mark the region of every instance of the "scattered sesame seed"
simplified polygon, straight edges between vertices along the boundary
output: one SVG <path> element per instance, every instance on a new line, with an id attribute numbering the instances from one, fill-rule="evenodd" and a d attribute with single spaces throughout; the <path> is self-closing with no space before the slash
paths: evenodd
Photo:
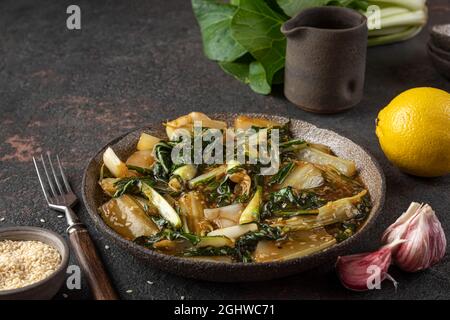
<path id="1" fill-rule="evenodd" d="M 185 299 L 185 296 L 181 296 L 180 299 L 183 300 Z"/>
<path id="2" fill-rule="evenodd" d="M 68 298 L 68 295 L 66 293 L 64 293 L 62 294 L 63 298 L 66 298 L 64 299 Z"/>
<path id="3" fill-rule="evenodd" d="M 61 218 L 65 217 L 63 216 L 65 215 L 59 215 L 56 217 Z"/>
<path id="4" fill-rule="evenodd" d="M 0 222 L 6 221 L 4 220 L 7 218 L 3 217 L 1 219 L 0 217 Z"/>
<path id="5" fill-rule="evenodd" d="M 45 223 L 46 222 L 44 218 L 43 220 L 41 217 L 40 222 Z"/>
<path id="6" fill-rule="evenodd" d="M 126 294 L 127 293 L 129 294 L 133 292 L 133 290 L 126 290 Z"/>
<path id="7" fill-rule="evenodd" d="M 107 245 L 105 245 L 105 249 L 108 250 L 110 247 Z"/>
<path id="8" fill-rule="evenodd" d="M 153 285 L 155 283 L 151 281 L 147 281 L 147 282 L 149 285 Z"/>

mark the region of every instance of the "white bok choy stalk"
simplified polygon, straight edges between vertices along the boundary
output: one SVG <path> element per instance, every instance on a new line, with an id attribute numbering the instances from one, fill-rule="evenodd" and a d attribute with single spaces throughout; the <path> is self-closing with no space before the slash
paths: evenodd
<path id="1" fill-rule="evenodd" d="M 124 237 L 131 240 L 141 236 L 150 236 L 159 232 L 159 228 L 157 226 L 149 217 L 135 197 L 125 194 L 121 196 L 111 199 L 99 208 L 100 213 L 103 219 L 107 224 L 111 228 Z"/>
<path id="2" fill-rule="evenodd" d="M 324 228 L 319 228 L 312 230 L 304 230 L 292 232 L 286 240 L 281 241 L 265 240 L 259 241 L 253 254 L 255 262 L 260 262 L 279 261 L 297 258 L 311 254 L 315 252 L 323 250 L 335 244 L 336 240 L 334 237 L 327 233 Z"/>
<path id="3" fill-rule="evenodd" d="M 281 185 L 281 189 L 290 186 L 298 190 L 315 188 L 320 186 L 324 183 L 324 179 L 322 175 L 322 171 L 311 164 L 302 162 L 297 162 L 294 168 Z"/>
<path id="4" fill-rule="evenodd" d="M 141 135 L 137 144 L 136 149 L 139 151 L 153 151 L 155 145 L 160 142 L 161 139 L 158 138 L 146 133 L 141 133 Z"/>
<path id="5" fill-rule="evenodd" d="M 256 221 L 259 221 L 260 217 L 260 208 L 262 203 L 263 197 L 263 190 L 262 186 L 258 185 L 256 188 L 256 191 L 252 198 L 242 213 L 239 220 L 239 224 L 245 224 Z"/>
<path id="6" fill-rule="evenodd" d="M 360 212 L 357 207 L 357 205 L 363 203 L 363 197 L 367 195 L 367 190 L 363 190 L 358 194 L 352 197 L 343 198 L 338 200 L 329 202 L 325 205 L 319 208 L 317 216 L 304 216 L 300 215 L 287 219 L 272 219 L 270 223 L 271 226 L 275 226 L 282 227 L 285 232 L 301 230 L 310 230 L 315 228 L 322 227 L 355 218 Z"/>
<path id="7" fill-rule="evenodd" d="M 249 232 L 257 231 L 259 226 L 255 223 L 250 223 L 248 224 L 231 226 L 226 228 L 218 229 L 208 233 L 207 236 L 224 236 L 230 239 L 235 240 L 245 234 Z"/>
<path id="8" fill-rule="evenodd" d="M 368 25 L 369 29 L 369 34 L 368 45 L 373 46 L 406 40 L 411 38 L 418 34 L 426 23 L 428 16 L 428 11 L 426 5 L 426 0 L 367 0 L 368 7 L 367 11 L 360 11 L 368 17 L 369 21 Z M 371 10 L 372 6 L 377 6 L 381 9 L 377 11 Z M 379 18 L 379 23 L 371 23 L 371 21 L 375 21 Z"/>
<path id="9" fill-rule="evenodd" d="M 218 179 L 223 176 L 224 176 L 227 170 L 227 166 L 226 165 L 222 165 L 218 167 L 205 173 L 190 180 L 188 184 L 191 189 L 196 187 L 199 185 L 209 182 L 213 179 L 219 180 Z"/>
<path id="10" fill-rule="evenodd" d="M 239 224 L 239 219 L 244 208 L 242 204 L 238 203 L 218 208 L 204 209 L 204 215 L 206 219 L 214 223 L 220 229 L 232 226 Z"/>
<path id="11" fill-rule="evenodd" d="M 340 172 L 345 175 L 349 177 L 356 175 L 356 167 L 353 161 L 340 158 L 323 152 L 317 149 L 309 147 L 306 147 L 298 152 L 298 157 L 300 160 L 320 165 L 330 165 L 336 168 Z"/>
<path id="12" fill-rule="evenodd" d="M 137 151 L 136 151 L 127 158 L 126 163 L 127 167 L 130 169 L 136 168 L 150 169 L 154 162 L 154 158 L 151 150 L 139 150 Z"/>
<path id="13" fill-rule="evenodd" d="M 182 183 L 186 182 L 194 178 L 197 173 L 197 167 L 194 165 L 190 164 L 186 164 L 181 166 L 174 170 L 168 184 L 173 190 L 177 191 L 181 190 L 182 186 Z"/>
<path id="14" fill-rule="evenodd" d="M 202 113 L 198 112 L 192 112 L 187 115 L 182 116 L 174 120 L 165 123 L 167 135 L 171 141 L 177 137 L 177 130 L 183 130 L 188 133 L 192 135 L 195 122 L 201 122 L 202 128 L 218 129 L 223 130 L 227 128 L 227 124 L 225 122 L 211 119 L 206 115 Z"/>
<path id="15" fill-rule="evenodd" d="M 204 202 L 201 194 L 195 191 L 191 191 L 186 193 L 179 199 L 178 203 L 179 203 L 181 219 L 183 223 L 183 231 L 187 233 L 193 233 L 191 234 L 201 235 L 205 234 L 213 229 L 211 225 L 206 220 L 204 214 L 205 209 L 203 204 Z"/>
<path id="16" fill-rule="evenodd" d="M 181 220 L 178 214 L 168 202 L 168 201 L 149 185 L 144 182 L 139 182 L 139 184 L 141 191 L 153 206 L 156 207 L 160 215 L 170 223 L 173 227 L 177 229 L 182 226 Z"/>
<path id="17" fill-rule="evenodd" d="M 121 177 L 125 177 L 130 175 L 126 164 L 122 161 L 120 159 L 115 153 L 111 147 L 109 147 L 104 151 L 103 156 L 103 162 L 106 167 L 111 173 L 114 176 L 118 178 Z"/>

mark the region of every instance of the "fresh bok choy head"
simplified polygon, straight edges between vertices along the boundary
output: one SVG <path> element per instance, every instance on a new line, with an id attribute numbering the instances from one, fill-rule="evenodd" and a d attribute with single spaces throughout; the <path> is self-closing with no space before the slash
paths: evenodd
<path id="1" fill-rule="evenodd" d="M 217 62 L 224 72 L 231 75 L 236 79 L 250 86 L 253 91 L 260 94 L 270 94 L 273 85 L 282 83 L 285 64 L 286 44 L 286 39 L 280 30 L 281 25 L 305 8 L 329 5 L 347 7 L 359 11 L 368 17 L 369 36 L 368 41 L 369 46 L 382 45 L 406 40 L 412 38 L 420 32 L 427 22 L 427 9 L 425 0 L 237 0 L 224 1 L 218 0 L 191 0 L 193 10 L 201 31 L 204 54 L 210 59 Z M 188 127 L 189 119 L 185 118 L 179 122 Z M 262 127 L 270 127 L 262 122 Z"/>

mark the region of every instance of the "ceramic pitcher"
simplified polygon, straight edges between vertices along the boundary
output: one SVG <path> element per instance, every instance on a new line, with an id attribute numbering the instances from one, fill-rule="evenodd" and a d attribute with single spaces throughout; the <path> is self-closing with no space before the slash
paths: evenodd
<path id="1" fill-rule="evenodd" d="M 306 9 L 302 11 L 283 25 L 281 31 L 287 36 L 287 44 L 284 93 L 287 98 L 299 107 L 308 111 L 319 113 L 333 113 L 343 111 L 359 103 L 363 96 L 368 32 L 366 18 L 358 12 L 350 9 L 330 6 Z"/>

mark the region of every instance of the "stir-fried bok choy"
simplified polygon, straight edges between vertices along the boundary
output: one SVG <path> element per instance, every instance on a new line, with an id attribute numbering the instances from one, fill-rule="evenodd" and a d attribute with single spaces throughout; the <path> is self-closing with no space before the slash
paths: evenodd
<path id="1" fill-rule="evenodd" d="M 107 225 L 123 237 L 151 250 L 192 259 L 204 259 L 234 262 L 257 263 L 298 258 L 326 249 L 352 236 L 364 222 L 371 210 L 370 195 L 358 176 L 354 161 L 336 156 L 329 147 L 319 144 L 310 143 L 292 134 L 288 123 L 277 123 L 273 121 L 242 116 L 235 118 L 234 127 L 228 127 L 225 122 L 212 119 L 201 113 L 196 112 L 165 123 L 167 138 L 154 136 L 143 132 L 137 143 L 135 151 L 123 156 L 124 162 L 110 147 L 105 150 L 99 177 L 99 185 L 109 200 L 99 207 L 99 213 Z M 269 151 L 278 150 L 279 163 L 276 170 L 267 175 L 262 173 L 269 165 L 260 158 L 250 162 L 248 149 L 244 148 L 244 157 L 240 157 L 237 144 L 232 148 L 231 156 L 223 142 L 230 137 L 239 138 L 239 134 L 258 137 Z M 195 161 L 195 152 L 191 149 L 184 149 L 187 140 L 180 137 L 178 129 L 183 130 L 191 143 L 208 135 L 208 128 L 227 135 L 226 139 L 203 139 L 199 143 L 201 154 L 208 152 L 221 157 L 219 163 L 199 163 Z M 276 132 L 279 136 L 277 147 L 271 138 Z M 259 144 L 253 152 L 258 156 L 263 150 Z M 199 121 L 203 130 L 195 130 Z M 177 155 L 174 150 L 183 150 L 183 154 Z M 240 130 L 240 134 L 229 133 Z"/>

